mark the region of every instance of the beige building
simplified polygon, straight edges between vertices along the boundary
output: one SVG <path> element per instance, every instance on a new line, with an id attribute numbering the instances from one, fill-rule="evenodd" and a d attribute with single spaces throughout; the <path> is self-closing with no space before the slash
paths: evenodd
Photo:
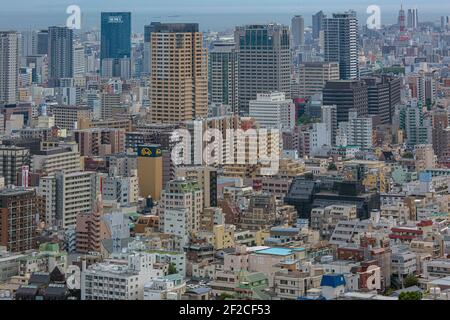
<path id="1" fill-rule="evenodd" d="M 217 206 L 217 171 L 214 167 L 198 166 L 189 166 L 185 167 L 180 167 L 176 168 L 176 177 L 183 177 L 188 180 L 192 180 L 197 181 L 200 187 L 203 191 L 203 199 L 205 208 Z"/>
<path id="2" fill-rule="evenodd" d="M 143 146 L 138 148 L 138 153 L 137 166 L 139 186 L 140 196 L 146 198 L 150 195 L 154 201 L 159 201 L 163 187 L 162 176 L 163 172 L 162 153 L 160 146 L 154 145 L 150 146 Z"/>
<path id="3" fill-rule="evenodd" d="M 339 64 L 335 62 L 331 62 L 327 63 L 323 62 L 309 62 L 300 64 L 299 69 L 299 97 L 309 97 L 317 93 L 321 93 L 324 86 L 327 81 L 334 80 L 339 80 Z"/>
<path id="4" fill-rule="evenodd" d="M 170 24 L 152 23 L 151 42 L 151 88 L 150 92 L 151 104 L 151 123 L 177 123 L 207 116 L 208 100 L 207 50 L 203 46 L 203 35 L 198 28 L 198 24 L 184 24 L 176 23 Z"/>
<path id="5" fill-rule="evenodd" d="M 51 112 L 55 119 L 55 125 L 63 129 L 73 130 L 78 128 L 78 126 L 81 120 L 90 118 L 90 107 L 72 106 L 56 105 L 50 107 Z"/>

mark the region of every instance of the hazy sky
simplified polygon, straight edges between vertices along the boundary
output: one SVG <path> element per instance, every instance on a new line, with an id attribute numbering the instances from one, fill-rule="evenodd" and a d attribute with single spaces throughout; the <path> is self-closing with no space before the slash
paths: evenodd
<path id="1" fill-rule="evenodd" d="M 402 1 L 405 8 L 417 7 L 422 17 L 437 19 L 441 15 L 450 15 L 450 2 L 445 0 L 407 0 L 403 1 L 395 0 L 267 0 L 13 0 L 1 0 L 0 21 L 0 28 L 18 28 L 42 26 L 53 24 L 63 24 L 67 16 L 65 12 L 68 5 L 75 4 L 81 8 L 86 25 L 91 27 L 97 25 L 100 11 L 131 11 L 133 15 L 134 27 L 140 29 L 143 24 L 152 20 L 186 20 L 186 22 L 192 22 L 196 20 L 203 25 L 203 29 L 224 26 L 245 20 L 251 23 L 272 19 L 286 24 L 289 15 L 304 14 L 306 18 L 306 23 L 310 24 L 310 14 L 322 9 L 327 13 L 352 9 L 356 10 L 360 16 L 364 15 L 367 7 L 373 4 L 380 5 L 382 13 L 382 22 L 390 23 L 394 21 Z M 166 17 L 172 15 L 180 15 L 180 18 Z M 221 15 L 227 15 L 227 18 L 221 19 L 217 17 Z"/>

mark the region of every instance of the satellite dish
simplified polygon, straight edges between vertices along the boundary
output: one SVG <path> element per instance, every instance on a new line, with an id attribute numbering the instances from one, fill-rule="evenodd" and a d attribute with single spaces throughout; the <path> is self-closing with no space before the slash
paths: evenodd
<path id="1" fill-rule="evenodd" d="M 66 281 L 68 289 L 74 290 L 75 289 L 79 290 L 81 287 L 80 288 L 81 276 L 81 272 L 79 267 L 75 265 L 70 265 L 67 269 L 67 281 Z"/>

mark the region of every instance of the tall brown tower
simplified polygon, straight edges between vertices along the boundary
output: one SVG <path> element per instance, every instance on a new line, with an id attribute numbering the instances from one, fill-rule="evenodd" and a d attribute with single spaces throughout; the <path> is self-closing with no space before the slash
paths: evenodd
<path id="1" fill-rule="evenodd" d="M 207 116 L 208 100 L 208 90 L 207 49 L 203 47 L 203 35 L 198 28 L 198 24 L 192 24 L 176 23 L 172 24 L 152 23 L 150 27 L 151 57 L 151 86 L 150 90 L 151 102 L 151 123 L 177 123 Z"/>

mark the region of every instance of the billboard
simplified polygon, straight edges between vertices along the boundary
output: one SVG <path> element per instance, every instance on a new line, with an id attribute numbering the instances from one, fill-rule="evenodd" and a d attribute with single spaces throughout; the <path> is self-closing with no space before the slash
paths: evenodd
<path id="1" fill-rule="evenodd" d="M 162 155 L 162 151 L 160 146 L 139 146 L 137 151 L 137 155 L 140 157 L 151 157 L 149 158 L 161 157 Z"/>

